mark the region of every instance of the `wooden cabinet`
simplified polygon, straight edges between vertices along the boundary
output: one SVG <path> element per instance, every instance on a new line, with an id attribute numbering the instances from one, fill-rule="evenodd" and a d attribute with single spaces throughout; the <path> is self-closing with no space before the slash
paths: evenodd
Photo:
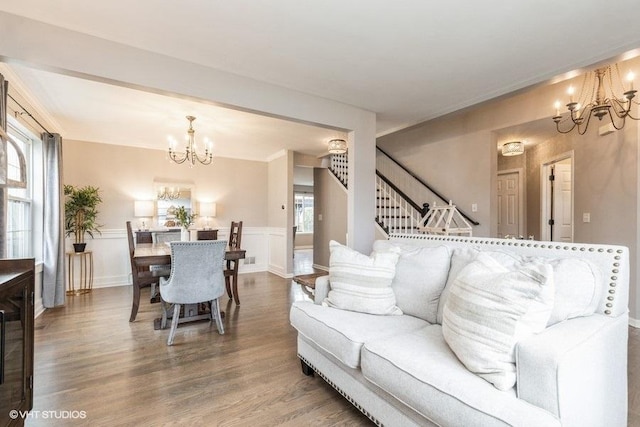
<path id="1" fill-rule="evenodd" d="M 209 229 L 207 230 L 198 230 L 197 233 L 197 240 L 217 240 L 218 229 Z"/>
<path id="2" fill-rule="evenodd" d="M 33 401 L 33 364 L 34 342 L 34 259 L 18 259 L 14 260 L 0 260 L 0 426 L 24 426 L 24 419 L 19 416 L 15 417 L 16 411 L 23 414 L 32 409 Z"/>

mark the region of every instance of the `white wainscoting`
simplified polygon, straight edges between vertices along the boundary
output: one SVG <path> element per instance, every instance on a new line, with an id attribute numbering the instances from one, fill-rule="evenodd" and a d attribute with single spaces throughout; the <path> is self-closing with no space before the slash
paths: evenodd
<path id="1" fill-rule="evenodd" d="M 268 241 L 269 251 L 269 260 L 268 271 L 285 278 L 292 276 L 287 274 L 286 257 L 286 233 L 284 228 L 274 228 L 269 229 Z"/>
<path id="2" fill-rule="evenodd" d="M 87 239 L 87 250 L 93 251 L 94 271 L 93 287 L 98 288 L 127 285 L 131 285 L 131 272 L 128 251 L 126 229 L 103 229 L 101 234 L 96 234 L 94 239 Z M 277 229 L 265 227 L 243 227 L 242 234 L 242 248 L 246 250 L 246 258 L 252 258 L 255 262 L 247 265 L 245 260 L 241 261 L 239 269 L 240 274 L 253 272 L 270 271 L 284 277 L 284 268 L 271 268 L 271 254 L 274 250 L 270 245 L 270 236 L 275 234 L 281 236 L 282 243 L 284 243 L 284 229 Z M 218 240 L 228 240 L 229 227 L 218 229 Z M 71 239 L 67 239 L 66 244 L 67 251 L 73 251 Z M 282 252 L 282 247 L 275 248 L 275 252 Z M 284 256 L 280 255 L 281 260 L 284 260 Z"/>

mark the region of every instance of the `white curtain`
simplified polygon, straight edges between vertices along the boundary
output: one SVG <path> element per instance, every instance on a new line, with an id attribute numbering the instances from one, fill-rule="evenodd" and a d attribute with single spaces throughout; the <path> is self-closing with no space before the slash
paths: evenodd
<path id="1" fill-rule="evenodd" d="M 6 185 L 7 175 L 7 165 L 6 150 L 7 142 L 6 138 L 2 135 L 6 135 L 7 127 L 7 105 L 8 83 L 0 73 L 0 127 L 3 131 L 0 137 L 0 258 L 6 257 L 7 235 L 6 231 L 7 191 Z"/>
<path id="2" fill-rule="evenodd" d="M 62 177 L 62 140 L 59 134 L 42 133 L 44 161 L 44 214 L 43 241 L 44 245 L 43 252 L 43 286 L 42 295 L 44 307 L 49 308 L 65 304 L 65 258 L 63 213 L 63 203 L 64 199 Z"/>

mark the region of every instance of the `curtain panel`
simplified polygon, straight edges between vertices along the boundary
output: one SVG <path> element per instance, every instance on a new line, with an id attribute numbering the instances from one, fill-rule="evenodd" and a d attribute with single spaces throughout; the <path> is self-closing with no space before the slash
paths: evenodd
<path id="1" fill-rule="evenodd" d="M 3 132 L 0 132 L 0 258 L 6 257 L 7 237 L 7 226 L 6 222 L 7 202 L 7 190 L 6 186 L 7 178 L 7 160 L 6 153 L 8 140 L 7 139 L 7 105 L 8 83 L 0 73 L 0 128 Z"/>
<path id="2" fill-rule="evenodd" d="M 43 286 L 42 295 L 44 307 L 50 308 L 65 304 L 65 279 L 64 215 L 63 207 L 64 199 L 62 177 L 62 137 L 58 134 L 42 133 L 44 164 L 44 197 L 43 254 Z"/>

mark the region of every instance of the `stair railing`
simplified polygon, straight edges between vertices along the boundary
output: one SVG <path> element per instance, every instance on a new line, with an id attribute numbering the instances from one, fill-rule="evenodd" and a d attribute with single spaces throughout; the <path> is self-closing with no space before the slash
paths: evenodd
<path id="1" fill-rule="evenodd" d="M 416 234 L 420 232 L 422 219 L 425 209 L 410 199 L 389 180 L 376 170 L 376 188 L 377 194 L 376 217 L 376 221 L 383 229 L 388 234 L 394 233 L 411 234 Z"/>
<path id="2" fill-rule="evenodd" d="M 348 177 L 348 161 L 347 154 L 346 153 L 342 154 L 332 154 L 330 157 L 330 162 L 329 169 L 339 181 L 343 184 L 345 188 L 347 187 Z"/>
<path id="3" fill-rule="evenodd" d="M 377 150 L 376 163 L 376 168 L 406 194 L 410 199 L 430 203 L 437 199 L 448 205 L 451 201 L 427 183 L 396 160 L 383 150 L 376 146 Z M 469 222 L 474 225 L 479 225 L 479 223 L 469 216 L 458 207 L 458 212 Z"/>

